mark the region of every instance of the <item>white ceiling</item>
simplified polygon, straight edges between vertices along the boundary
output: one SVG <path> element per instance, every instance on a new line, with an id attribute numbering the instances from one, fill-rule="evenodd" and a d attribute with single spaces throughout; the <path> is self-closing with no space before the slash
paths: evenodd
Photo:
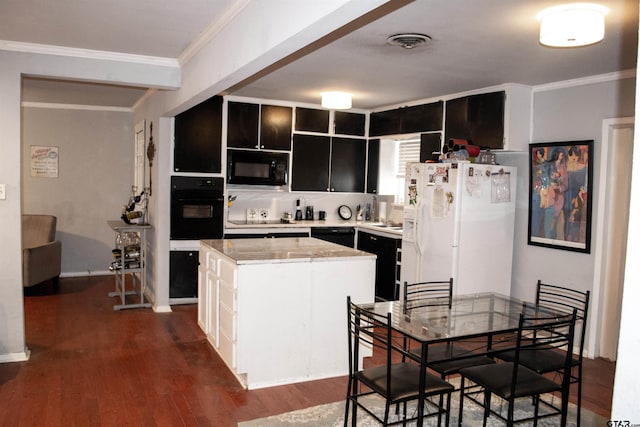
<path id="1" fill-rule="evenodd" d="M 492 86 L 508 82 L 536 85 L 636 68 L 638 38 L 638 0 L 603 0 L 598 2 L 611 9 L 606 19 L 605 41 L 591 46 L 571 49 L 554 49 L 541 46 L 537 40 L 538 25 L 535 16 L 539 9 L 562 2 L 543 0 L 416 0 L 411 3 L 253 81 L 244 82 L 242 87 L 230 88 L 233 95 L 318 104 L 320 92 L 327 90 L 346 90 L 354 93 L 354 108 L 371 109 Z M 0 0 L 0 40 L 18 41 L 177 59 L 208 26 L 214 25 L 237 0 L 103 0 L 99 1 L 73 0 Z M 24 101 L 53 102 L 131 107 L 144 91 L 140 89 L 37 79 L 25 79 L 23 97 Z M 433 40 L 431 44 L 410 50 L 387 45 L 385 41 L 388 36 L 403 32 L 427 33 Z"/>

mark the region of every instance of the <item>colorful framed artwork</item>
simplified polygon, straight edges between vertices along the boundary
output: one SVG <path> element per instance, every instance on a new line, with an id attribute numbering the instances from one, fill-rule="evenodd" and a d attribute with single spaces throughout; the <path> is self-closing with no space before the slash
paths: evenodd
<path id="1" fill-rule="evenodd" d="M 572 251 L 590 253 L 593 168 L 593 140 L 572 141 L 540 143 L 529 144 L 529 197 L 528 244 Z"/>

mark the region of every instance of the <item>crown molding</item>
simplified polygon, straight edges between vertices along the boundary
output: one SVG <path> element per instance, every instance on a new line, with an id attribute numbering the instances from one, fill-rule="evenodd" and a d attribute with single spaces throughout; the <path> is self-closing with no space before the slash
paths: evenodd
<path id="1" fill-rule="evenodd" d="M 120 107 L 108 106 L 92 105 L 70 104 L 57 103 L 29 102 L 26 101 L 21 103 L 21 107 L 34 108 L 51 109 L 74 110 L 96 111 L 117 112 L 125 112 L 129 113 L 133 111 L 133 109 L 129 107 Z"/>
<path id="2" fill-rule="evenodd" d="M 532 89 L 533 92 L 541 92 L 586 85 L 606 82 L 634 78 L 636 77 L 636 69 L 630 69 L 621 71 L 608 73 L 580 78 L 573 79 L 556 82 L 534 86 Z"/>
<path id="3" fill-rule="evenodd" d="M 250 0 L 237 0 L 226 10 L 222 16 L 207 27 L 181 54 L 178 59 L 178 63 L 183 65 L 187 62 L 218 34 L 227 24 L 250 3 Z"/>
<path id="4" fill-rule="evenodd" d="M 0 40 L 0 50 L 37 54 L 62 56 L 111 61 L 134 63 L 169 67 L 180 68 L 179 60 L 172 58 L 147 56 L 115 52 L 85 49 L 50 45 L 2 40 Z"/>

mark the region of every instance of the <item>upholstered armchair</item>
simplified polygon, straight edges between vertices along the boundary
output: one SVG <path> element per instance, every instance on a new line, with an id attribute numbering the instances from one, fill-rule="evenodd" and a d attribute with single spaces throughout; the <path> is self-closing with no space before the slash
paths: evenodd
<path id="1" fill-rule="evenodd" d="M 58 286 L 58 280 L 61 270 L 61 242 L 55 240 L 57 217 L 50 215 L 22 215 L 23 281 L 23 287 L 29 287 L 50 279 L 53 279 L 54 288 Z"/>

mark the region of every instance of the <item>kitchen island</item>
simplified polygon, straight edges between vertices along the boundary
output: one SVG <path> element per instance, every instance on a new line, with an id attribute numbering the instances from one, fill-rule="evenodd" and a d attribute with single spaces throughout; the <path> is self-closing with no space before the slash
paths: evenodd
<path id="1" fill-rule="evenodd" d="M 375 255 L 314 238 L 280 238 L 276 239 L 240 239 L 204 240 L 200 242 L 198 282 L 199 289 L 198 310 L 198 323 L 206 334 L 209 341 L 244 387 L 252 389 L 348 374 L 347 320 L 346 301 L 348 294 L 356 302 L 373 302 L 375 289 Z"/>

